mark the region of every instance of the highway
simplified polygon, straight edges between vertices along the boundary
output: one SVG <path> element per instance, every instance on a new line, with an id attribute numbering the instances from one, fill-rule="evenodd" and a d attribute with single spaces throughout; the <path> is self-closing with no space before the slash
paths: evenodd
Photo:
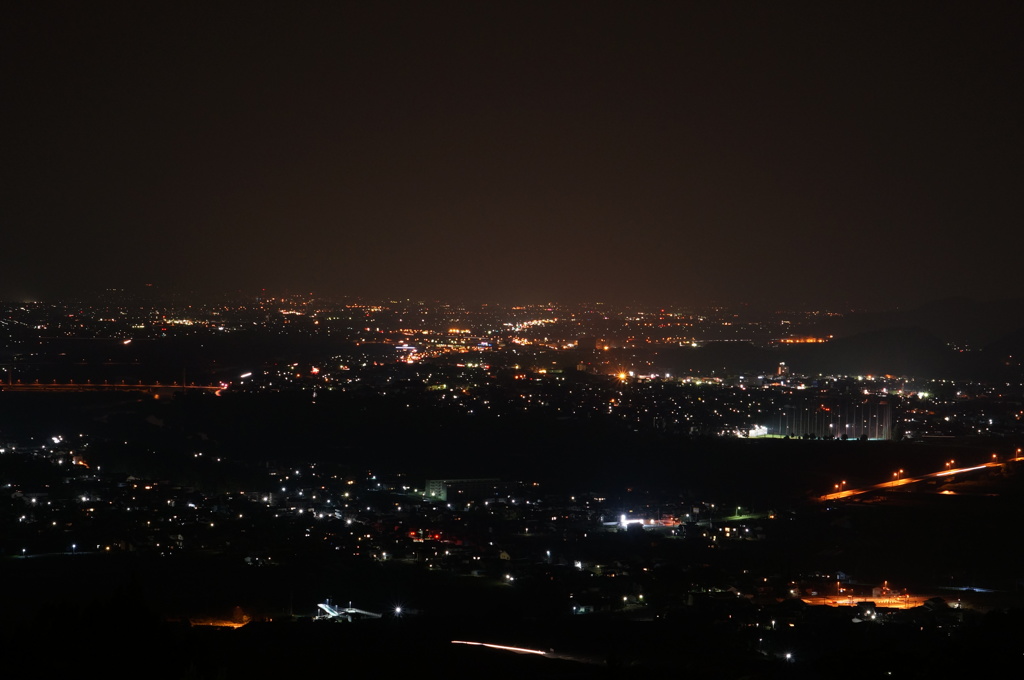
<path id="1" fill-rule="evenodd" d="M 1009 463 L 1023 461 L 1024 457 L 1020 456 L 1020 449 L 1017 456 L 1003 461 L 995 460 L 974 466 L 957 468 L 950 468 L 914 477 L 902 476 L 902 470 L 893 473 L 894 477 L 878 484 L 852 489 L 842 489 L 838 491 L 820 496 L 818 500 L 824 501 L 837 500 L 875 491 L 890 489 L 933 479 L 951 476 L 985 469 L 1002 467 Z"/>

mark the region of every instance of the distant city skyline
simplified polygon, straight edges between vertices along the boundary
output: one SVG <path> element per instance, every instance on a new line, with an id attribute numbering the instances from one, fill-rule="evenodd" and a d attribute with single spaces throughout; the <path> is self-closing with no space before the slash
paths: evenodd
<path id="1" fill-rule="evenodd" d="M 235 289 L 506 303 L 599 300 L 615 303 L 891 308 L 958 296 L 989 300 L 1024 296 L 1019 268 L 1024 99 L 1020 87 L 1022 11 L 1016 2 L 940 6 L 789 3 L 336 3 L 142 6 L 24 4 L 0 9 L 7 114 L 4 263 L 0 271 L 0 299 L 52 299 L 108 287 L 155 285 L 211 293 Z"/>

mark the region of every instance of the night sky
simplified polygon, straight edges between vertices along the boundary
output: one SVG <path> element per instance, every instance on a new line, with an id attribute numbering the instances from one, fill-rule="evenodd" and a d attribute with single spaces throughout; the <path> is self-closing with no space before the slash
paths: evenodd
<path id="1" fill-rule="evenodd" d="M 1024 295 L 1020 266 L 1024 251 L 1024 3 L 1018 2 L 550 2 L 75 2 L 9 2 L 0 11 L 4 124 L 1 297 L 49 299 L 94 288 L 157 285 L 208 291 L 260 290 L 494 302 L 594 301 L 690 304 L 747 302 L 783 308 L 805 305 L 888 307 L 954 296 L 990 299 Z"/>

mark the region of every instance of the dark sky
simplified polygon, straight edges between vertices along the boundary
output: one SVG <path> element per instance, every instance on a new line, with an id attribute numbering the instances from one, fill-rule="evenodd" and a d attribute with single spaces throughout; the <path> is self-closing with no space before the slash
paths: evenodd
<path id="1" fill-rule="evenodd" d="M 4 3 L 0 18 L 5 119 L 1 297 L 50 298 L 92 288 L 153 284 L 209 290 L 307 290 L 331 294 L 521 302 L 595 300 L 690 304 L 743 301 L 773 305 L 901 305 L 956 295 L 997 298 L 1023 295 L 1024 210 L 1024 3 L 678 2 L 248 2 Z"/>

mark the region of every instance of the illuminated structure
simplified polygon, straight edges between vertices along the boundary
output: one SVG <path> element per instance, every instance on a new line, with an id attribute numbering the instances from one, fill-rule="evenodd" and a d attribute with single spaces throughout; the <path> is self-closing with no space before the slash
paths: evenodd
<path id="1" fill-rule="evenodd" d="M 328 600 L 327 602 L 318 604 L 318 608 L 323 612 L 317 618 L 335 621 L 353 622 L 355 616 L 356 617 L 379 619 L 383 616 L 381 614 L 367 611 L 352 607 L 350 602 L 348 607 L 341 608 L 335 606 Z"/>
<path id="2" fill-rule="evenodd" d="M 496 495 L 497 487 L 501 480 L 497 478 L 477 478 L 475 479 L 435 479 L 426 481 L 425 496 L 431 500 L 446 501 L 457 496 L 459 500 L 478 499 Z"/>

